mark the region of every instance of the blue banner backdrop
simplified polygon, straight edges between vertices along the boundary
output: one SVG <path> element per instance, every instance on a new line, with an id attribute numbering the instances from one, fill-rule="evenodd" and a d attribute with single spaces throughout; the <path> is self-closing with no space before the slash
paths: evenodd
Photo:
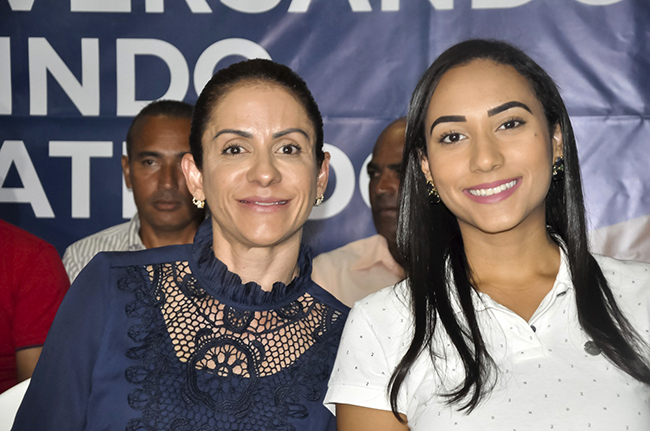
<path id="1" fill-rule="evenodd" d="M 326 142 L 333 155 L 333 177 L 324 204 L 313 213 L 304 235 L 318 253 L 375 233 L 368 207 L 364 164 L 380 131 L 393 119 L 405 114 L 412 88 L 434 58 L 451 44 L 472 37 L 489 37 L 515 42 L 546 68 L 559 84 L 576 129 L 595 250 L 621 257 L 650 260 L 650 63 L 650 6 L 646 0 L 189 0 L 168 1 L 160 0 L 0 0 L 0 217 L 52 242 L 61 253 L 70 242 L 126 219 L 134 212 L 133 200 L 124 191 L 119 160 L 130 118 L 152 99 L 169 98 L 193 102 L 213 72 L 243 58 L 266 57 L 290 66 L 308 82 L 324 114 Z"/>

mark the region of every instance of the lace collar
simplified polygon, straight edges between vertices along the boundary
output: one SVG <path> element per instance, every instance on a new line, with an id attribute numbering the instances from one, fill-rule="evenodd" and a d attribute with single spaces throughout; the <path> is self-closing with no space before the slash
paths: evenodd
<path id="1" fill-rule="evenodd" d="M 255 282 L 242 283 L 240 276 L 228 270 L 227 266 L 215 257 L 212 249 L 213 237 L 211 221 L 208 217 L 198 228 L 192 247 L 190 266 L 194 276 L 199 282 L 201 287 L 221 301 L 235 305 L 240 305 L 254 307 L 264 307 L 287 304 L 299 297 L 311 283 L 312 263 L 312 256 L 311 249 L 305 245 L 301 245 L 298 261 L 299 275 L 287 285 L 281 282 L 275 282 L 271 291 L 265 291 Z"/>

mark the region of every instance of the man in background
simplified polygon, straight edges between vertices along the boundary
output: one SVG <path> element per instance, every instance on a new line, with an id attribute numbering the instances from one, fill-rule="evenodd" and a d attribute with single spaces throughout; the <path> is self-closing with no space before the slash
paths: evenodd
<path id="1" fill-rule="evenodd" d="M 52 245 L 17 227 L 0 220 L 0 393 L 22 381 L 31 377 L 42 350 L 42 346 L 60 304 L 70 284 L 58 253 Z"/>
<path id="2" fill-rule="evenodd" d="M 369 193 L 374 225 L 379 234 L 353 242 L 330 252 L 319 255 L 314 261 L 312 279 L 349 306 L 359 299 L 386 286 L 392 285 L 403 279 L 404 273 L 397 250 L 396 237 L 398 206 L 398 195 L 406 126 L 406 118 L 399 118 L 387 126 L 380 135 L 375 145 L 372 156 L 367 168 L 370 179 Z"/>
<path id="3" fill-rule="evenodd" d="M 192 197 L 187 188 L 180 163 L 184 154 L 190 151 L 189 140 L 192 106 L 184 102 L 164 100 L 154 102 L 146 106 L 133 120 L 127 134 L 126 143 L 127 155 L 122 157 L 122 168 L 126 184 L 133 192 L 137 213 L 129 222 L 114 226 L 75 242 L 66 249 L 62 262 L 72 282 L 84 266 L 100 251 L 131 251 L 192 242 L 197 228 L 203 218 L 203 212 L 192 205 Z"/>

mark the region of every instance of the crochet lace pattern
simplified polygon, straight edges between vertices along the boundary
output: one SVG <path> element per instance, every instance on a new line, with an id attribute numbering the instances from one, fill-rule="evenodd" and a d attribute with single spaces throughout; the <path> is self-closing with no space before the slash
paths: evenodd
<path id="1" fill-rule="evenodd" d="M 187 262 L 175 262 L 139 267 L 129 267 L 118 283 L 119 289 L 134 296 L 124 311 L 134 321 L 127 334 L 137 345 L 125 354 L 135 363 L 125 371 L 126 380 L 137 387 L 128 395 L 128 405 L 142 415 L 128 422 L 127 431 L 146 430 L 202 431 L 213 430 L 294 430 L 296 421 L 307 417 L 310 413 L 305 403 L 320 401 L 324 395 L 322 388 L 329 377 L 345 315 L 291 284 L 287 286 L 277 283 L 272 292 L 264 292 L 255 284 L 242 285 L 240 280 L 212 256 L 212 278 L 216 277 L 221 290 L 218 295 L 211 295 L 198 281 Z"/>

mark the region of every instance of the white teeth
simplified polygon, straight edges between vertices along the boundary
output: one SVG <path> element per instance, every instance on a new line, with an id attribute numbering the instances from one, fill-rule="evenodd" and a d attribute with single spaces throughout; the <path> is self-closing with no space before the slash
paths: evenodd
<path id="1" fill-rule="evenodd" d="M 469 193 L 475 196 L 489 196 L 500 193 L 513 187 L 517 183 L 517 179 L 512 181 L 493 188 L 483 189 L 469 189 Z"/>
<path id="2" fill-rule="evenodd" d="M 254 201 L 253 203 L 257 205 L 266 206 L 271 206 L 285 204 L 286 202 L 286 201 L 268 202 L 260 202 Z"/>

